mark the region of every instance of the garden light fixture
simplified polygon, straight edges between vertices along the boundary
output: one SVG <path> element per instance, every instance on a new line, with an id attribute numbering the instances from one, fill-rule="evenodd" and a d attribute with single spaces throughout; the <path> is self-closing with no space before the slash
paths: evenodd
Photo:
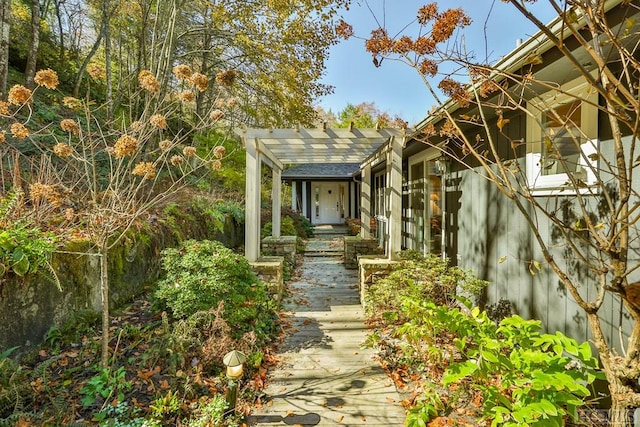
<path id="1" fill-rule="evenodd" d="M 243 373 L 243 365 L 246 360 L 246 355 L 240 351 L 232 350 L 223 357 L 223 362 L 226 367 L 226 373 L 228 380 L 228 384 L 226 396 L 227 408 L 227 414 L 230 415 L 235 413 L 238 391 L 238 381 Z"/>
<path id="2" fill-rule="evenodd" d="M 225 355 L 223 358 L 223 362 L 226 367 L 226 373 L 228 378 L 235 380 L 241 377 L 243 373 L 243 365 L 246 360 L 245 354 L 237 350 L 233 350 Z"/>

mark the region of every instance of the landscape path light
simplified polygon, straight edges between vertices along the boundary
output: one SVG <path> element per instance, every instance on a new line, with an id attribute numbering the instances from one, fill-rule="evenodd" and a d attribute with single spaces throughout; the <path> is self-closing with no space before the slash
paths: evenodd
<path id="1" fill-rule="evenodd" d="M 238 391 L 238 381 L 243 373 L 243 365 L 246 360 L 246 355 L 240 351 L 232 350 L 223 357 L 223 362 L 226 367 L 226 373 L 228 380 L 228 384 L 226 396 L 226 401 L 228 405 L 227 413 L 231 414 L 235 413 Z"/>

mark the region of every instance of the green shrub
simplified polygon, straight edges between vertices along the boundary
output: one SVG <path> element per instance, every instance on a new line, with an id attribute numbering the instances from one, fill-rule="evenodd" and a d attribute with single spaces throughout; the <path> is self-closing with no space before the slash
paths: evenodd
<path id="1" fill-rule="evenodd" d="M 218 306 L 219 302 L 224 301 L 224 320 L 232 326 L 237 337 L 246 332 L 254 331 L 263 339 L 273 328 L 273 309 L 270 305 L 265 285 L 258 279 L 252 268 L 244 257 L 234 253 L 219 242 L 205 240 L 201 241 L 187 240 L 179 247 L 162 250 L 162 265 L 166 275 L 159 283 L 155 295 L 169 307 L 175 317 L 186 318 L 200 311 L 207 311 Z"/>
<path id="2" fill-rule="evenodd" d="M 10 225 L 4 226 L 0 234 L 0 277 L 12 273 L 21 277 L 30 274 L 39 273 L 53 282 L 61 289 L 59 281 L 51 265 L 51 257 L 56 247 L 57 238 L 51 233 L 41 231 L 38 227 L 31 226 L 23 221 L 17 221 Z"/>
<path id="3" fill-rule="evenodd" d="M 282 214 L 281 235 L 294 235 L 304 239 L 308 238 L 313 236 L 313 226 L 309 220 L 298 212 L 294 211 L 289 208 L 282 208 Z M 262 209 L 261 214 L 261 223 L 264 224 L 261 234 L 263 238 L 271 235 L 272 225 L 271 226 L 272 212 L 270 209 Z M 285 221 L 287 222 L 287 232 L 284 231 Z"/>
<path id="4" fill-rule="evenodd" d="M 515 315 L 506 318 L 498 325 L 483 312 L 466 302 L 466 310 L 437 305 L 430 302 L 411 301 L 404 304 L 403 309 L 411 320 L 396 331 L 396 336 L 403 336 L 414 349 L 415 354 L 438 355 L 439 359 L 430 361 L 446 368 L 437 387 L 426 387 L 425 396 L 409 413 L 408 426 L 423 426 L 436 415 L 452 411 L 459 402 L 449 399 L 447 408 L 433 403 L 440 400 L 433 397 L 452 386 L 467 388 L 469 393 L 481 395 L 483 416 L 494 426 L 563 426 L 567 417 L 576 418 L 578 409 L 591 394 L 587 386 L 600 376 L 597 359 L 593 357 L 589 342 L 580 344 L 559 332 L 552 335 L 541 333 L 540 321 L 525 320 Z M 438 338 L 446 335 L 453 337 L 450 345 L 446 348 Z"/>
<path id="5" fill-rule="evenodd" d="M 399 254 L 402 260 L 393 266 L 390 274 L 386 277 L 375 282 L 369 289 L 365 297 L 367 310 L 370 314 L 375 313 L 398 313 L 398 309 L 405 300 L 411 300 L 432 301 L 438 304 L 447 304 L 454 300 L 457 290 L 467 294 L 478 295 L 489 283 L 479 279 L 472 273 L 450 265 L 439 256 L 432 254 L 425 256 L 415 251 L 404 251 Z M 406 320 L 398 317 L 399 322 Z"/>
<path id="6" fill-rule="evenodd" d="M 292 218 L 284 216 L 281 220 L 281 236 L 298 236 L 297 231 L 294 225 Z M 265 239 L 264 238 L 272 235 L 272 222 L 267 222 L 263 227 L 261 231 L 261 238 Z"/>

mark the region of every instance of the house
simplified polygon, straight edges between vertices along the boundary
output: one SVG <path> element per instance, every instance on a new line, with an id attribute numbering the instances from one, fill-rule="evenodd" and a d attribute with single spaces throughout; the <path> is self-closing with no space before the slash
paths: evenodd
<path id="1" fill-rule="evenodd" d="M 359 163 L 307 163 L 293 165 L 282 172 L 282 180 L 291 186 L 291 208 L 295 211 L 300 212 L 315 225 L 322 224 L 343 224 L 346 218 L 353 218 L 359 216 L 359 182 L 355 179 L 359 169 Z"/>
<path id="2" fill-rule="evenodd" d="M 586 300 L 598 302 L 598 290 L 608 289 L 606 274 L 598 276 L 593 270 L 613 271 L 617 255 L 601 260 L 590 248 L 597 230 L 608 227 L 619 206 L 613 131 L 600 93 L 594 88 L 599 81 L 597 64 L 562 21 L 557 19 L 503 58 L 485 79 L 479 79 L 459 97 L 454 96 L 416 126 L 415 132 L 402 140 L 393 140 L 381 147 L 361 164 L 362 184 L 372 187 L 371 215 L 387 229 L 382 242 L 388 259 L 402 248 L 439 254 L 491 283 L 482 299 L 487 306 L 508 299 L 514 312 L 525 318 L 540 319 L 547 331 L 560 331 L 579 340 L 588 340 L 592 338 L 585 312 L 545 258 L 544 247 L 554 262 L 579 284 L 576 291 Z M 633 327 L 632 315 L 615 292 L 603 292 L 604 296 L 599 310 L 604 336 L 613 347 L 623 351 Z M 618 1 L 607 1 L 604 5 L 609 26 L 616 38 L 633 53 L 638 39 L 638 6 Z M 598 45 L 602 49 L 612 71 L 603 78 L 612 78 L 623 69 L 612 42 L 602 39 Z M 630 264 L 625 284 L 640 280 L 636 267 L 640 264 L 640 245 L 631 243 L 629 253 L 623 255 Z M 632 126 L 621 130 L 627 150 L 634 150 L 639 128 L 633 127 L 635 111 L 621 100 L 620 107 L 627 110 Z M 640 182 L 634 177 L 629 206 L 632 211 L 638 206 Z M 489 108 L 480 108 L 462 98 L 476 93 Z M 502 88 L 485 97 L 479 94 L 488 81 Z M 549 40 L 553 36 L 563 41 L 563 52 Z M 459 125 L 459 131 L 446 127 L 453 118 Z M 634 241 L 639 237 L 633 225 L 630 240 Z M 549 217 L 538 214 L 542 209 L 551 212 Z M 586 263 L 598 266 L 590 270 L 583 267 Z M 578 70 L 579 66 L 587 71 L 588 77 Z M 586 229 L 586 221 L 597 228 Z M 579 35 L 588 39 L 588 32 Z"/>
<path id="3" fill-rule="evenodd" d="M 386 259 L 393 259 L 400 250 L 411 249 L 427 253 L 435 253 L 491 282 L 482 303 L 493 304 L 506 299 L 521 317 L 540 319 L 548 331 L 560 331 L 579 340 L 591 339 L 586 315 L 546 260 L 542 247 L 547 246 L 553 262 L 577 279 L 585 298 L 594 298 L 594 289 L 604 286 L 595 275 L 580 268 L 580 257 L 591 255 L 580 240 L 568 244 L 562 235 L 568 229 L 584 229 L 583 238 L 592 239 L 583 221 L 605 227 L 617 197 L 614 183 L 613 132 L 594 83 L 598 77 L 596 64 L 559 18 L 504 57 L 486 79 L 509 89 L 488 96 L 485 100 L 504 107 L 481 110 L 454 97 L 412 129 L 331 130 L 325 129 L 266 130 L 250 129 L 242 134 L 247 150 L 247 172 L 250 177 L 262 158 L 274 167 L 274 196 L 280 192 L 280 178 L 292 183 L 292 207 L 304 213 L 313 223 L 332 222 L 359 212 L 362 238 L 371 237 L 373 223 Z M 615 347 L 622 348 L 634 321 L 615 292 L 607 292 L 599 312 L 607 339 Z M 615 0 L 605 2 L 610 27 L 633 47 L 638 33 L 635 5 Z M 260 182 L 255 176 L 247 181 L 247 257 L 254 260 L 259 257 L 258 233 L 256 189 Z M 474 148 L 487 153 L 474 158 L 453 130 L 442 129 L 448 118 L 458 118 L 463 136 L 478 143 Z M 323 163 L 359 163 L 359 170 L 340 173 L 320 172 Z M 511 199 L 489 180 L 496 179 L 507 185 L 518 184 L 523 191 Z M 481 165 L 483 159 L 501 159 L 505 176 L 495 172 L 498 167 Z M 629 262 L 640 262 L 640 245 L 630 245 Z M 574 57 L 573 62 L 550 41 L 551 36 L 564 41 L 562 47 Z M 556 217 L 535 216 L 532 205 L 556 213 Z M 637 135 L 627 130 L 623 140 L 631 147 Z M 584 219 L 575 212 L 576 205 L 586 208 Z M 301 164 L 300 168 L 284 169 L 285 163 Z M 591 71 L 588 79 L 577 68 Z M 611 50 L 610 60 L 614 63 L 618 60 Z M 629 282 L 639 279 L 637 274 L 628 277 Z M 274 201 L 274 216 L 280 210 Z M 512 93 L 512 104 L 504 100 Z M 470 87 L 479 91 L 479 82 Z"/>

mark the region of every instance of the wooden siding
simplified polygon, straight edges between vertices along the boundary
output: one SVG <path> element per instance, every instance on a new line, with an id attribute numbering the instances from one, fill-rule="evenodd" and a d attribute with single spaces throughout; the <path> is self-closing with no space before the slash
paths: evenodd
<path id="1" fill-rule="evenodd" d="M 493 304 L 502 299 L 509 299 L 515 312 L 525 318 L 533 318 L 541 320 L 545 330 L 551 333 L 559 331 L 580 341 L 589 340 L 590 336 L 585 315 L 561 284 L 554 272 L 546 265 L 540 249 L 522 215 L 511 201 L 502 196 L 490 183 L 481 179 L 471 170 L 453 172 L 448 181 L 457 185 L 448 185 L 448 191 L 458 199 L 458 209 L 449 211 L 448 216 L 457 220 L 451 225 L 457 231 L 449 244 L 457 249 L 456 255 L 449 253 L 450 257 L 457 257 L 457 263 L 460 267 L 473 270 L 478 276 L 490 282 L 483 299 L 484 304 Z M 554 244 L 554 258 L 570 273 L 581 281 L 585 298 L 593 298 L 594 287 L 593 278 L 571 266 L 572 253 L 555 235 L 553 227 L 546 217 L 539 216 L 537 227 L 543 239 Z M 621 309 L 620 299 L 609 293 L 600 311 L 605 335 L 615 347 L 620 348 L 620 326 L 625 340 L 632 324 L 627 312 Z M 572 198 L 567 197 L 547 197 L 542 200 L 552 206 Z M 532 259 L 541 263 L 541 270 L 534 275 L 529 272 L 529 263 Z M 602 155 L 611 158 L 610 143 L 601 140 Z M 630 262 L 640 262 L 639 248 L 629 255 Z M 640 179 L 634 178 L 634 188 L 640 188 Z M 629 281 L 640 280 L 640 273 Z M 599 201 L 599 196 L 593 196 L 595 204 Z M 506 257 L 506 261 L 500 263 L 501 257 Z M 457 205 L 447 204 L 450 208 Z"/>

